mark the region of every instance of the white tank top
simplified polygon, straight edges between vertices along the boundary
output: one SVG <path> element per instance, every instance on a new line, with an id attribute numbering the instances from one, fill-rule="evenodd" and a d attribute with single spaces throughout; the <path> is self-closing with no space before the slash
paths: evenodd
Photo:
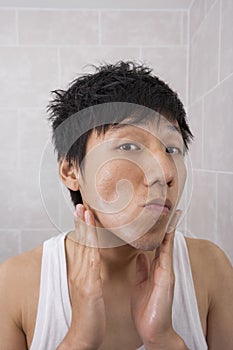
<path id="1" fill-rule="evenodd" d="M 44 242 L 42 259 L 40 288 L 39 301 L 34 335 L 30 350 L 55 350 L 65 336 L 69 328 L 72 310 L 69 295 L 67 276 L 65 245 L 64 240 L 67 233 L 63 233 Z M 175 283 L 174 297 L 172 311 L 173 326 L 175 330 L 182 338 L 190 350 L 204 350 L 208 349 L 201 325 L 190 265 L 189 257 L 185 239 L 181 233 L 176 230 L 174 245 L 174 252 L 173 259 L 174 263 Z M 137 350 L 146 350 L 143 345 Z"/>

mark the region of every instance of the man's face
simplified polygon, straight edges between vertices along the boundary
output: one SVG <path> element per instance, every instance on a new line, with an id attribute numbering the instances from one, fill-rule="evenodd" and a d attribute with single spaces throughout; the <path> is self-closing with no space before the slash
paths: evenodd
<path id="1" fill-rule="evenodd" d="M 177 131 L 178 124 L 171 124 L 166 118 L 161 117 L 159 122 L 155 120 L 149 124 L 123 124 L 109 129 L 106 133 L 99 136 L 94 130 L 87 141 L 86 155 L 83 165 L 83 175 L 80 179 L 80 189 L 85 205 L 93 210 L 97 221 L 97 225 L 104 228 L 118 236 L 122 240 L 139 249 L 151 250 L 156 248 L 163 239 L 167 226 L 175 211 L 177 203 L 182 193 L 186 177 L 186 171 L 183 152 L 184 146 L 181 134 Z"/>

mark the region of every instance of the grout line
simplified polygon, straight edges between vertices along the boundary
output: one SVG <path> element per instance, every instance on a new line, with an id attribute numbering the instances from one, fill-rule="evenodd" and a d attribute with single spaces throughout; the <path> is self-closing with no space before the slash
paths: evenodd
<path id="1" fill-rule="evenodd" d="M 3 231 L 5 232 L 8 231 L 20 231 L 20 235 L 21 235 L 22 231 L 36 231 L 40 232 L 43 231 L 41 232 L 50 231 L 58 231 L 57 229 L 53 228 L 32 228 L 34 227 L 30 228 L 30 227 L 25 228 L 19 227 L 21 228 L 10 228 L 6 227 L 8 228 L 0 228 L 0 235 L 2 230 Z"/>
<path id="2" fill-rule="evenodd" d="M 231 175 L 233 175 L 233 172 L 231 171 L 222 171 L 217 169 L 213 170 L 201 168 L 193 168 L 194 171 L 201 172 L 215 173 L 218 172 L 218 174 Z"/>
<path id="3" fill-rule="evenodd" d="M 196 29 L 192 36 L 192 41 L 193 41 L 201 29 L 200 29 L 203 23 L 206 19 L 213 8 L 216 5 L 217 1 L 218 0 L 214 0 L 213 4 L 210 7 L 208 12 L 206 14 L 205 12 L 202 20 Z"/>
<path id="4" fill-rule="evenodd" d="M 192 102 L 189 107 L 193 106 L 195 104 L 201 100 L 201 99 L 206 97 L 216 89 L 223 83 L 228 79 L 229 79 L 233 76 L 233 72 L 230 74 L 222 80 L 207 91 L 201 96 L 197 98 L 193 101 Z"/>
<path id="5" fill-rule="evenodd" d="M 23 110 L 21 109 L 32 110 L 38 110 L 43 112 L 44 110 L 44 108 L 42 107 L 30 106 L 26 106 L 24 107 L 0 107 L 0 112 L 3 111 L 14 111 L 18 109 Z"/>
<path id="6" fill-rule="evenodd" d="M 108 8 L 104 7 L 82 8 L 67 7 L 62 8 L 54 7 L 31 7 L 27 6 L 23 7 L 15 6 L 10 7 L 8 6 L 0 6 L 0 10 L 10 10 L 15 9 L 23 11 L 54 11 L 60 12 L 64 11 L 81 12 L 94 12 L 98 11 L 111 12 L 179 12 L 186 11 L 189 9 L 185 8 L 169 8 L 165 9 L 145 8 Z"/>
<path id="7" fill-rule="evenodd" d="M 69 49 L 76 48 L 99 48 L 99 44 L 71 44 L 23 44 L 19 47 L 26 48 L 61 48 L 71 48 Z M 176 48 L 180 48 L 185 47 L 188 45 L 183 45 L 183 46 L 179 44 L 175 45 L 170 44 L 166 45 L 142 45 L 144 44 L 140 45 L 145 48 L 172 48 L 170 49 Z M 101 46 L 103 47 L 112 48 L 136 48 L 139 46 L 135 45 L 123 45 L 105 44 Z M 0 45 L 0 48 L 4 48 L 15 47 L 15 45 L 8 44 L 10 45 Z"/>
<path id="8" fill-rule="evenodd" d="M 220 7 L 219 14 L 219 31 L 218 46 L 219 44 L 218 51 L 218 83 L 220 82 L 221 76 L 220 78 L 221 68 L 221 38 L 222 21 L 222 8 L 223 8 L 222 4 L 222 0 L 218 0 L 220 1 L 219 6 Z"/>
<path id="9" fill-rule="evenodd" d="M 197 0 L 192 0 L 189 6 L 188 11 L 189 12 L 190 12 L 194 4 L 194 2 Z"/>
<path id="10" fill-rule="evenodd" d="M 207 13 L 211 11 L 212 7 L 215 5 L 218 0 L 212 0 L 212 3 L 209 7 L 208 12 L 207 10 L 207 6 L 206 4 L 205 9 Z"/>
<path id="11" fill-rule="evenodd" d="M 208 1 L 204 0 L 205 1 L 204 6 L 204 12 L 206 16 L 207 10 L 207 2 Z"/>

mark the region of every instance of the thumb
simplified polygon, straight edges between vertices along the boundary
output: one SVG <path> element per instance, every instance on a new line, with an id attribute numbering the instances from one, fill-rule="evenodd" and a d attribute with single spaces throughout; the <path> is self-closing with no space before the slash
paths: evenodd
<path id="1" fill-rule="evenodd" d="M 149 275 L 149 271 L 147 258 L 144 253 L 140 253 L 137 257 L 136 262 L 136 285 L 138 285 L 142 283 L 147 280 Z"/>

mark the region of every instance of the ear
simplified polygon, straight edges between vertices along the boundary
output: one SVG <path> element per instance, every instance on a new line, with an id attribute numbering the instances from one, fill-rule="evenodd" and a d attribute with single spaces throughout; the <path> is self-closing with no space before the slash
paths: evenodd
<path id="1" fill-rule="evenodd" d="M 66 187 L 74 191 L 75 191 L 79 190 L 79 186 L 78 175 L 79 170 L 75 164 L 69 165 L 69 162 L 64 158 L 62 158 L 59 162 L 59 173 L 62 180 L 62 181 Z"/>

